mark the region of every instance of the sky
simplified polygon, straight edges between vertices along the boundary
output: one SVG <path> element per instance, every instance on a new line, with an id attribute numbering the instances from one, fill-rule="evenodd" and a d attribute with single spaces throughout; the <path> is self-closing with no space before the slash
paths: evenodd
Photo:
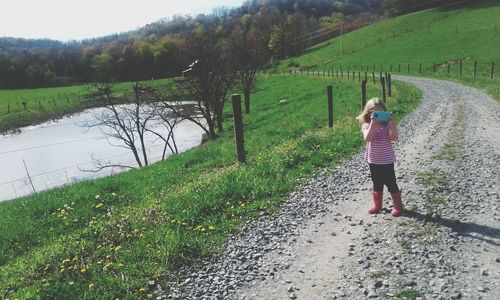
<path id="1" fill-rule="evenodd" d="M 62 41 L 77 40 L 97 37 L 134 30 L 163 18 L 175 15 L 195 15 L 201 13 L 210 14 L 214 8 L 225 6 L 230 8 L 239 6 L 246 1 L 243 0 L 116 0 L 0 0 L 1 7 L 0 12 L 0 38 L 5 36 L 31 39 L 46 38 Z"/>

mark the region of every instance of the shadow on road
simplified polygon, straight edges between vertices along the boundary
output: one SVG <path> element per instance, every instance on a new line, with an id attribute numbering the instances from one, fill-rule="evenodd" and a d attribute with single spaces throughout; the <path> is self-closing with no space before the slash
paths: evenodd
<path id="1" fill-rule="evenodd" d="M 406 217 L 411 218 L 424 223 L 432 223 L 437 224 L 448 227 L 453 231 L 457 232 L 460 236 L 465 236 L 483 241 L 496 246 L 500 246 L 500 229 L 474 223 L 466 222 L 462 222 L 459 220 L 449 219 L 440 217 L 436 217 L 427 215 L 414 211 L 410 210 L 406 210 L 401 217 Z"/>

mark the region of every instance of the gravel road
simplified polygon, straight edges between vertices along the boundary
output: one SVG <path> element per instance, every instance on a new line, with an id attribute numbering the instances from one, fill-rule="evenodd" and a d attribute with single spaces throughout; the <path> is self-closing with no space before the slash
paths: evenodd
<path id="1" fill-rule="evenodd" d="M 500 291 L 500 133 L 500 105 L 481 91 L 451 82 L 399 76 L 393 78 L 413 84 L 423 91 L 422 105 L 399 125 L 400 138 L 396 145 L 397 162 L 396 171 L 406 211 L 400 218 L 390 216 L 391 201 L 387 190 L 384 196 L 384 212 L 373 216 L 366 212 L 372 203 L 369 171 L 360 153 L 334 170 L 326 170 L 291 194 L 278 214 L 247 223 L 241 235 L 229 241 L 220 259 L 206 263 L 202 270 L 192 274 L 167 295 L 159 289 L 155 295 L 156 299 L 362 299 L 373 298 L 388 299 L 397 298 L 418 299 L 499 299 Z"/>

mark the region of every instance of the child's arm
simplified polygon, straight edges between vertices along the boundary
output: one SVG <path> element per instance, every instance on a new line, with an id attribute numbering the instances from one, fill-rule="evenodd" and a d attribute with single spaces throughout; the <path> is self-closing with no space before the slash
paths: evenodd
<path id="1" fill-rule="evenodd" d="M 389 131 L 389 136 L 391 141 L 395 141 L 398 140 L 399 135 L 398 134 L 397 126 L 391 121 L 389 123 L 390 128 Z"/>
<path id="2" fill-rule="evenodd" d="M 367 124 L 366 123 L 363 127 L 362 133 L 363 131 L 363 135 L 365 142 L 370 142 L 374 135 L 376 127 L 377 129 L 380 125 L 376 122 L 372 121 L 371 123 Z"/>

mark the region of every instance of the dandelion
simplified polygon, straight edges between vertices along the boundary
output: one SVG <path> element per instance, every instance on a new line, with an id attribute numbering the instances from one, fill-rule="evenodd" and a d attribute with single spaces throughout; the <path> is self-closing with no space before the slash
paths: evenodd
<path id="1" fill-rule="evenodd" d="M 211 230 L 215 230 L 216 228 L 213 226 L 209 226 L 210 231 Z"/>
<path id="2" fill-rule="evenodd" d="M 94 286 L 93 282 L 92 284 L 91 282 L 88 286 L 89 289 L 92 289 Z"/>
<path id="3" fill-rule="evenodd" d="M 142 292 L 146 292 L 146 289 L 144 288 L 140 288 L 139 291 Z"/>
<path id="4" fill-rule="evenodd" d="M 118 251 L 121 249 L 121 246 L 118 246 L 113 250 Z"/>
<path id="5" fill-rule="evenodd" d="M 102 203 L 100 203 L 96 205 L 95 208 L 98 209 L 102 207 L 103 207 L 104 204 Z"/>
<path id="6" fill-rule="evenodd" d="M 86 273 L 87 269 L 85 268 L 83 268 L 79 271 L 82 273 Z"/>
<path id="7" fill-rule="evenodd" d="M 148 294 L 147 297 L 148 299 L 152 299 L 153 297 L 153 295 L 152 294 Z"/>
<path id="8" fill-rule="evenodd" d="M 60 271 L 60 273 L 63 273 L 65 270 L 65 268 L 61 268 Z"/>

